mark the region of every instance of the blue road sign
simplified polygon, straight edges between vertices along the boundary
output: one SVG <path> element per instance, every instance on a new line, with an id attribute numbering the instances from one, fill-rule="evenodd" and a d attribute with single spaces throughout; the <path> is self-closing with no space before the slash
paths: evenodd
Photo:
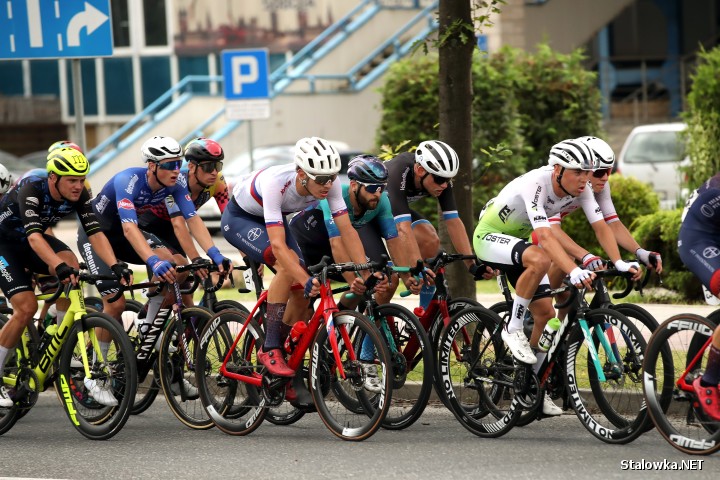
<path id="1" fill-rule="evenodd" d="M 223 50 L 222 59 L 224 82 L 224 93 L 227 100 L 269 99 L 269 58 L 267 49 L 239 49 L 237 50 Z"/>
<path id="2" fill-rule="evenodd" d="M 63 58 L 110 56 L 113 52 L 113 42 L 109 0 L 5 0 L 0 11 L 0 59 Z"/>

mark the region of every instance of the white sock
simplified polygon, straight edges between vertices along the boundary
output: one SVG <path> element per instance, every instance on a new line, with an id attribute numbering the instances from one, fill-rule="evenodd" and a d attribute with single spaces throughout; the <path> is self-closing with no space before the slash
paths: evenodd
<path id="1" fill-rule="evenodd" d="M 58 326 L 62 323 L 66 314 L 66 311 L 62 311 L 58 310 L 56 312 L 56 322 Z"/>
<path id="2" fill-rule="evenodd" d="M 523 330 L 523 324 L 525 313 L 532 299 L 521 298 L 523 297 L 516 296 L 514 300 L 512 309 L 512 313 L 507 329 L 508 333 L 512 333 L 519 330 Z"/>
<path id="3" fill-rule="evenodd" d="M 9 348 L 4 347 L 0 345 L 0 386 L 2 383 L 1 377 L 4 368 L 8 352 L 9 352 Z"/>

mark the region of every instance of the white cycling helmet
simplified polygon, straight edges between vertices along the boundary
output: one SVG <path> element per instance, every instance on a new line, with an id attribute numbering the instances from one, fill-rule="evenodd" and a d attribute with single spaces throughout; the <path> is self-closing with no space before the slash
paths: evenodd
<path id="1" fill-rule="evenodd" d="M 450 179 L 456 176 L 459 169 L 459 159 L 457 153 L 447 144 L 441 141 L 434 140 L 432 141 L 425 141 L 420 143 L 415 152 L 415 161 L 431 174 L 433 174 Z"/>
<path id="2" fill-rule="evenodd" d="M 549 161 L 549 165 L 559 165 L 566 169 L 581 170 L 594 170 L 598 168 L 598 163 L 593 152 L 586 143 L 578 139 L 566 139 L 552 146 L 550 150 Z"/>
<path id="3" fill-rule="evenodd" d="M 579 139 L 589 146 L 591 150 L 595 153 L 596 159 L 598 162 L 598 168 L 602 169 L 605 168 L 613 168 L 615 161 L 615 155 L 612 149 L 608 143 L 601 139 L 593 136 L 587 136 L 583 137 L 579 137 Z"/>
<path id="4" fill-rule="evenodd" d="M 10 188 L 13 182 L 13 177 L 11 173 L 7 169 L 5 166 L 0 164 L 0 194 L 5 194 Z"/>
<path id="5" fill-rule="evenodd" d="M 145 162 L 160 162 L 169 159 L 176 159 L 182 157 L 183 153 L 181 146 L 176 140 L 170 137 L 156 136 L 148 140 L 142 145 L 141 150 L 142 156 Z"/>
<path id="6" fill-rule="evenodd" d="M 297 141 L 294 151 L 294 161 L 297 167 L 312 175 L 331 175 L 339 173 L 341 166 L 340 156 L 336 148 L 328 141 L 318 137 L 306 137 Z"/>

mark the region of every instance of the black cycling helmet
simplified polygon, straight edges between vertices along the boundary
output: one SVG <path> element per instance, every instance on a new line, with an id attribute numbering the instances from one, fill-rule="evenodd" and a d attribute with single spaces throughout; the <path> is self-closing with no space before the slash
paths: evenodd
<path id="1" fill-rule="evenodd" d="M 213 161 L 222 161 L 224 158 L 224 152 L 220 145 L 215 141 L 207 138 L 199 137 L 189 142 L 185 148 L 185 159 L 189 162 L 199 163 Z"/>
<path id="2" fill-rule="evenodd" d="M 350 160 L 347 174 L 349 179 L 368 184 L 383 184 L 387 183 L 388 175 L 387 169 L 382 161 L 373 155 L 366 154 L 355 156 Z"/>

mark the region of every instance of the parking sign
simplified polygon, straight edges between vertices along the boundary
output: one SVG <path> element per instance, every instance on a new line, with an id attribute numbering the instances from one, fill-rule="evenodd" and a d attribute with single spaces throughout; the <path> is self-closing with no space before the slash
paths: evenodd
<path id="1" fill-rule="evenodd" d="M 264 119 L 270 117 L 270 109 L 269 62 L 267 49 L 239 49 L 222 51 L 222 59 L 224 83 L 224 95 L 226 99 L 226 116 L 232 120 L 241 120 Z"/>

